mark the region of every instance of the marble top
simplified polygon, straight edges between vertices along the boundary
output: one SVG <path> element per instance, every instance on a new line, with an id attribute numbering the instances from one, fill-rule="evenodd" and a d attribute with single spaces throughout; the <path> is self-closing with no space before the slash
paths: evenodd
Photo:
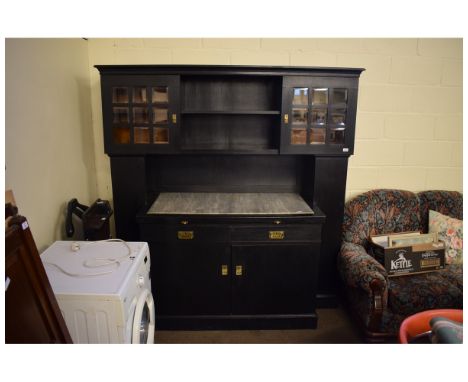
<path id="1" fill-rule="evenodd" d="M 172 215 L 258 215 L 264 216 L 275 215 L 314 215 L 313 211 L 303 199 L 300 195 L 293 193 L 180 193 L 174 192 L 166 193 L 162 192 L 158 197 L 148 211 L 147 214 Z"/>

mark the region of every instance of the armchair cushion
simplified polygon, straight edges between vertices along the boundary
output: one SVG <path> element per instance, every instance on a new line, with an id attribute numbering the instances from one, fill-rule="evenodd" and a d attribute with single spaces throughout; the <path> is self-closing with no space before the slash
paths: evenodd
<path id="1" fill-rule="evenodd" d="M 389 279 L 388 296 L 388 307 L 393 311 L 403 315 L 408 316 L 420 311 L 432 309 L 436 307 L 440 309 L 447 308 L 461 308 L 463 297 L 463 290 L 456 284 L 447 282 L 447 277 L 452 277 L 449 270 L 445 269 L 439 271 L 421 274 L 415 274 L 407 276 L 393 277 Z"/>
<path id="2" fill-rule="evenodd" d="M 463 265 L 461 264 L 449 264 L 451 265 L 446 265 L 445 270 L 440 272 L 440 275 L 445 279 L 447 283 L 450 283 L 457 286 L 462 292 L 463 288 Z"/>

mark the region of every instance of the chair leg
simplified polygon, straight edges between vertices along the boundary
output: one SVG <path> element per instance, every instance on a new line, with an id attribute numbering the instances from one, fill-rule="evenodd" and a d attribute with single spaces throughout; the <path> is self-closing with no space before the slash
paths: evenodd
<path id="1" fill-rule="evenodd" d="M 386 306 L 386 302 L 384 300 L 384 293 L 385 287 L 380 280 L 374 279 L 370 284 L 371 289 L 373 294 L 372 297 L 372 305 L 371 309 L 369 322 L 368 329 L 373 332 L 377 332 L 381 326 L 381 324 L 384 308 Z"/>

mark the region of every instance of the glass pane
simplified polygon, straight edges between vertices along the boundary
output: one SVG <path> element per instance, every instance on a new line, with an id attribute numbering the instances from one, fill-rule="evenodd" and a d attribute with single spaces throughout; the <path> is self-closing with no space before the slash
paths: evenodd
<path id="1" fill-rule="evenodd" d="M 325 133 L 326 129 L 324 128 L 311 128 L 310 133 L 310 144 L 324 144 L 325 142 Z"/>
<path id="2" fill-rule="evenodd" d="M 168 88 L 163 86 L 158 86 L 160 87 L 153 87 L 152 90 L 152 102 L 155 103 L 168 103 Z"/>
<path id="3" fill-rule="evenodd" d="M 147 127 L 135 127 L 134 130 L 134 143 L 150 144 L 149 128 Z"/>
<path id="4" fill-rule="evenodd" d="M 345 131 L 342 127 L 341 129 L 332 129 L 330 132 L 330 137 L 329 142 L 332 144 L 344 144 L 344 135 Z"/>
<path id="5" fill-rule="evenodd" d="M 307 141 L 307 133 L 306 128 L 292 128 L 291 131 L 291 144 L 294 145 L 305 145 Z"/>
<path id="6" fill-rule="evenodd" d="M 331 120 L 333 124 L 341 125 L 345 125 L 346 119 L 346 109 L 336 109 L 331 112 Z"/>
<path id="7" fill-rule="evenodd" d="M 311 123 L 314 124 L 322 124 L 320 125 L 326 124 L 327 118 L 327 109 L 313 109 L 311 114 Z"/>
<path id="8" fill-rule="evenodd" d="M 147 108 L 143 107 L 134 107 L 133 110 L 133 122 L 134 124 L 139 123 L 148 123 L 149 119 L 148 116 L 148 112 Z"/>
<path id="9" fill-rule="evenodd" d="M 153 142 L 156 144 L 168 144 L 169 142 L 169 130 L 168 128 L 156 127 L 157 128 L 153 128 Z"/>
<path id="10" fill-rule="evenodd" d="M 113 142 L 119 144 L 129 144 L 130 142 L 130 128 L 126 127 L 120 127 L 116 128 L 113 128 Z"/>
<path id="11" fill-rule="evenodd" d="M 167 108 L 161 108 L 153 107 L 153 123 L 160 123 L 167 124 L 168 122 L 168 112 Z"/>
<path id="12" fill-rule="evenodd" d="M 347 101 L 347 89 L 333 89 L 333 103 L 346 103 Z"/>
<path id="13" fill-rule="evenodd" d="M 321 104 L 325 105 L 328 104 L 328 89 L 326 88 L 315 88 L 314 90 L 313 88 L 312 104 L 316 105 Z"/>
<path id="14" fill-rule="evenodd" d="M 295 124 L 307 124 L 308 109 L 306 108 L 293 108 L 292 111 L 292 118 L 293 116 L 292 123 Z"/>
<path id="15" fill-rule="evenodd" d="M 147 95 L 146 88 L 147 87 L 135 87 L 133 90 L 133 103 L 145 103 L 147 102 L 147 98 L 146 93 Z"/>
<path id="16" fill-rule="evenodd" d="M 293 102 L 291 102 L 295 105 L 307 105 L 308 103 L 308 88 L 294 88 L 293 95 Z"/>
<path id="17" fill-rule="evenodd" d="M 113 110 L 113 123 L 123 123 L 128 124 L 129 122 L 129 113 L 128 108 L 124 107 L 114 107 Z"/>
<path id="18" fill-rule="evenodd" d="M 129 88 L 121 87 L 113 87 L 113 103 L 127 103 L 129 102 L 128 89 Z"/>

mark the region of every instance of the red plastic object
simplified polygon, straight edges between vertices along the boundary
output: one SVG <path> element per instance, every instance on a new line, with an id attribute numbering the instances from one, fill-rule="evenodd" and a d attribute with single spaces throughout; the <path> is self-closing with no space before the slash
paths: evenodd
<path id="1" fill-rule="evenodd" d="M 399 342 L 406 345 L 411 339 L 415 337 L 431 330 L 430 324 L 430 320 L 434 317 L 438 316 L 447 318 L 458 322 L 463 323 L 463 310 L 453 309 L 438 309 L 434 310 L 430 310 L 421 312 L 407 317 L 401 324 L 399 332 Z"/>

